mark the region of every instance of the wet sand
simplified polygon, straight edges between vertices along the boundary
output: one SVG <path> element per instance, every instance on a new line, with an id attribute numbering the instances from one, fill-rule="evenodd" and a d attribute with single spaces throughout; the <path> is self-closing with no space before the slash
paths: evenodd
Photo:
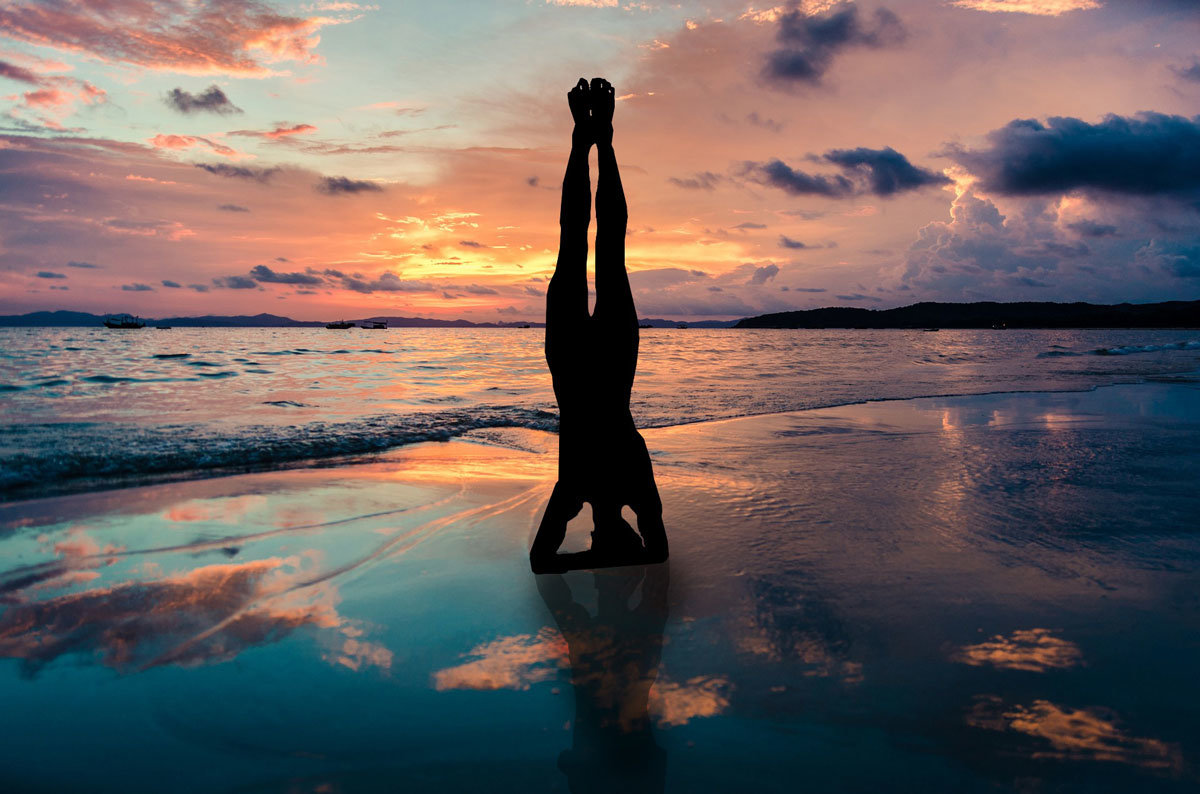
<path id="1" fill-rule="evenodd" d="M 535 431 L 486 431 L 459 440 L 404 448 L 370 463 L 221 478 L 0 505 L 0 698 L 6 714 L 0 776 L 5 791 L 158 791 L 629 790 L 745 790 L 749 777 L 760 790 L 1179 791 L 1195 789 L 1200 753 L 1200 488 L 1200 386 L 1181 379 L 1076 393 L 991 395 L 885 402 L 647 430 L 673 551 L 668 565 L 534 578 L 525 555 L 555 476 L 556 437 Z M 586 547 L 586 515 L 572 524 L 565 549 Z"/>

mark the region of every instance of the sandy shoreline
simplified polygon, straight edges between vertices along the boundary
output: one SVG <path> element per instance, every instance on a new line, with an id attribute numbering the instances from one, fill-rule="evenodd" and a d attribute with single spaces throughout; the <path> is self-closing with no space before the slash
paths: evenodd
<path id="1" fill-rule="evenodd" d="M 0 505 L 1 694 L 22 723 L 0 747 L 0 778 L 18 789 L 160 790 L 174 769 L 190 770 L 173 790 L 370 791 L 486 778 L 494 790 L 567 790 L 573 774 L 594 773 L 612 753 L 643 761 L 620 774 L 649 790 L 735 789 L 751 773 L 768 790 L 793 790 L 798 776 L 815 788 L 982 789 L 1039 780 L 1047 790 L 1182 790 L 1195 784 L 1198 646 L 1200 561 L 1195 480 L 1200 424 L 1200 387 L 1184 382 L 1105 387 L 1089 392 L 984 395 L 874 403 L 647 430 L 672 545 L 668 587 L 653 570 L 566 576 L 567 593 L 535 582 L 524 557 L 555 474 L 555 438 L 533 430 L 484 431 L 459 440 L 402 448 L 370 464 L 242 475 Z M 614 731 L 599 703 L 614 691 L 636 719 Z M 573 598 L 592 617 L 563 628 Z M 639 674 L 627 679 L 615 674 L 611 658 L 626 659 Z M 569 549 L 587 544 L 581 520 L 568 533 Z"/>

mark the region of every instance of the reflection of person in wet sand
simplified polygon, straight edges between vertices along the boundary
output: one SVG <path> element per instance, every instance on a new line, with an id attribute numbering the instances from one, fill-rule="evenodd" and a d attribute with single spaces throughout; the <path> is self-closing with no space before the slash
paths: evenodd
<path id="1" fill-rule="evenodd" d="M 557 765 L 567 777 L 570 792 L 661 792 L 665 789 L 666 752 L 655 742 L 649 708 L 649 692 L 657 677 L 668 610 L 669 565 L 659 565 L 593 573 L 599 604 L 594 618 L 574 598 L 562 575 L 536 577 L 540 594 L 554 617 L 568 647 L 576 706 L 572 746 L 560 754 Z M 641 581 L 642 596 L 636 608 L 630 609 L 629 601 Z"/>
<path id="2" fill-rule="evenodd" d="M 590 85 L 582 78 L 567 96 L 575 124 L 562 192 L 559 257 L 547 292 L 546 355 L 560 412 L 559 476 L 531 550 L 532 568 L 539 573 L 577 568 L 660 562 L 668 557 L 661 504 L 645 442 L 636 429 L 629 408 L 639 344 L 637 317 L 624 260 L 627 209 L 612 143 L 613 132 L 614 90 L 608 82 L 597 77 Z M 591 202 L 588 158 L 591 145 L 596 144 L 599 168 L 596 196 L 596 305 L 589 316 L 586 265 Z M 592 506 L 593 526 L 591 550 L 575 555 L 556 555 L 565 535 L 567 523 L 581 511 L 585 501 Z M 620 514 L 626 504 L 636 513 L 640 538 Z"/>

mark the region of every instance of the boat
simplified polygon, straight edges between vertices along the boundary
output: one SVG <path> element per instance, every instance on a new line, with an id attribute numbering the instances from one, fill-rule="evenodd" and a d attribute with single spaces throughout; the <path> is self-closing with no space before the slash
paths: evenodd
<path id="1" fill-rule="evenodd" d="M 651 324 L 639 324 L 639 329 L 648 329 L 653 328 L 655 327 Z"/>
<path id="2" fill-rule="evenodd" d="M 155 327 L 158 330 L 171 330 L 173 326 L 167 325 L 160 325 Z"/>
<path id="3" fill-rule="evenodd" d="M 678 329 L 684 329 L 684 330 L 688 329 L 688 324 L 686 323 L 680 323 L 676 325 L 677 330 Z"/>
<path id="4" fill-rule="evenodd" d="M 145 327 L 145 322 L 138 317 L 132 316 L 128 314 L 119 314 L 106 317 L 102 323 L 106 328 L 113 329 L 139 329 Z"/>
<path id="5" fill-rule="evenodd" d="M 354 327 L 354 322 L 341 320 L 343 321 L 326 323 L 326 329 L 331 329 L 342 330 Z"/>
<path id="6" fill-rule="evenodd" d="M 926 328 L 922 331 L 929 332 L 937 332 L 941 330 L 938 328 Z"/>
<path id="7" fill-rule="evenodd" d="M 366 324 L 358 326 L 361 328 L 371 330 L 386 330 L 388 326 L 387 320 L 367 320 Z"/>

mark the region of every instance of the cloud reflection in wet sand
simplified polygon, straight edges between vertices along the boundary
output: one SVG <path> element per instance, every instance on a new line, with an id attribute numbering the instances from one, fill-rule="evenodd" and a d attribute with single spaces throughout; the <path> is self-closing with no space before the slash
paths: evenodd
<path id="1" fill-rule="evenodd" d="M 570 660 L 567 645 L 559 632 L 550 627 L 544 627 L 535 634 L 520 634 L 501 637 L 477 646 L 463 656 L 471 659 L 462 664 L 435 671 L 432 677 L 433 686 L 439 691 L 460 690 L 490 691 L 503 689 L 526 690 L 533 684 L 555 678 L 558 670 L 569 668 Z M 685 682 L 675 682 L 660 673 L 651 686 L 649 694 L 649 709 L 662 727 L 684 725 L 693 719 L 717 716 L 729 707 L 730 682 L 724 676 L 696 676 Z"/>
<path id="2" fill-rule="evenodd" d="M 169 664 L 188 666 L 229 660 L 250 647 L 276 642 L 303 626 L 340 631 L 340 645 L 325 658 L 356 670 L 370 664 L 386 669 L 392 661 L 390 651 L 359 639 L 360 631 L 336 613 L 337 588 L 329 583 L 305 586 L 312 577 L 312 553 L 284 558 L 276 557 L 236 564 L 216 564 L 147 581 L 129 581 L 38 601 L 13 604 L 0 618 L 0 656 L 22 660 L 23 671 L 30 676 L 60 656 L 75 653 L 94 656 L 105 665 L 124 672 Z"/>
<path id="3" fill-rule="evenodd" d="M 989 665 L 1002 669 L 1042 672 L 1051 669 L 1068 669 L 1082 663 L 1082 655 L 1078 647 L 1070 642 L 1053 636 L 1050 630 L 1042 628 L 1014 631 L 1009 636 L 995 635 L 989 640 L 979 644 L 964 646 L 951 655 L 953 660 L 973 666 Z"/>
<path id="4" fill-rule="evenodd" d="M 1152 738 L 1130 736 L 1118 728 L 1116 718 L 1108 710 L 1093 707 L 1074 709 L 1038 699 L 1028 706 L 1006 707 L 1001 699 L 995 696 L 980 696 L 967 716 L 967 725 L 988 730 L 1018 733 L 1036 740 L 1032 747 L 1023 748 L 1030 758 L 1039 759 L 1116 762 L 1158 770 L 1178 770 L 1183 762 L 1179 746 Z"/>

